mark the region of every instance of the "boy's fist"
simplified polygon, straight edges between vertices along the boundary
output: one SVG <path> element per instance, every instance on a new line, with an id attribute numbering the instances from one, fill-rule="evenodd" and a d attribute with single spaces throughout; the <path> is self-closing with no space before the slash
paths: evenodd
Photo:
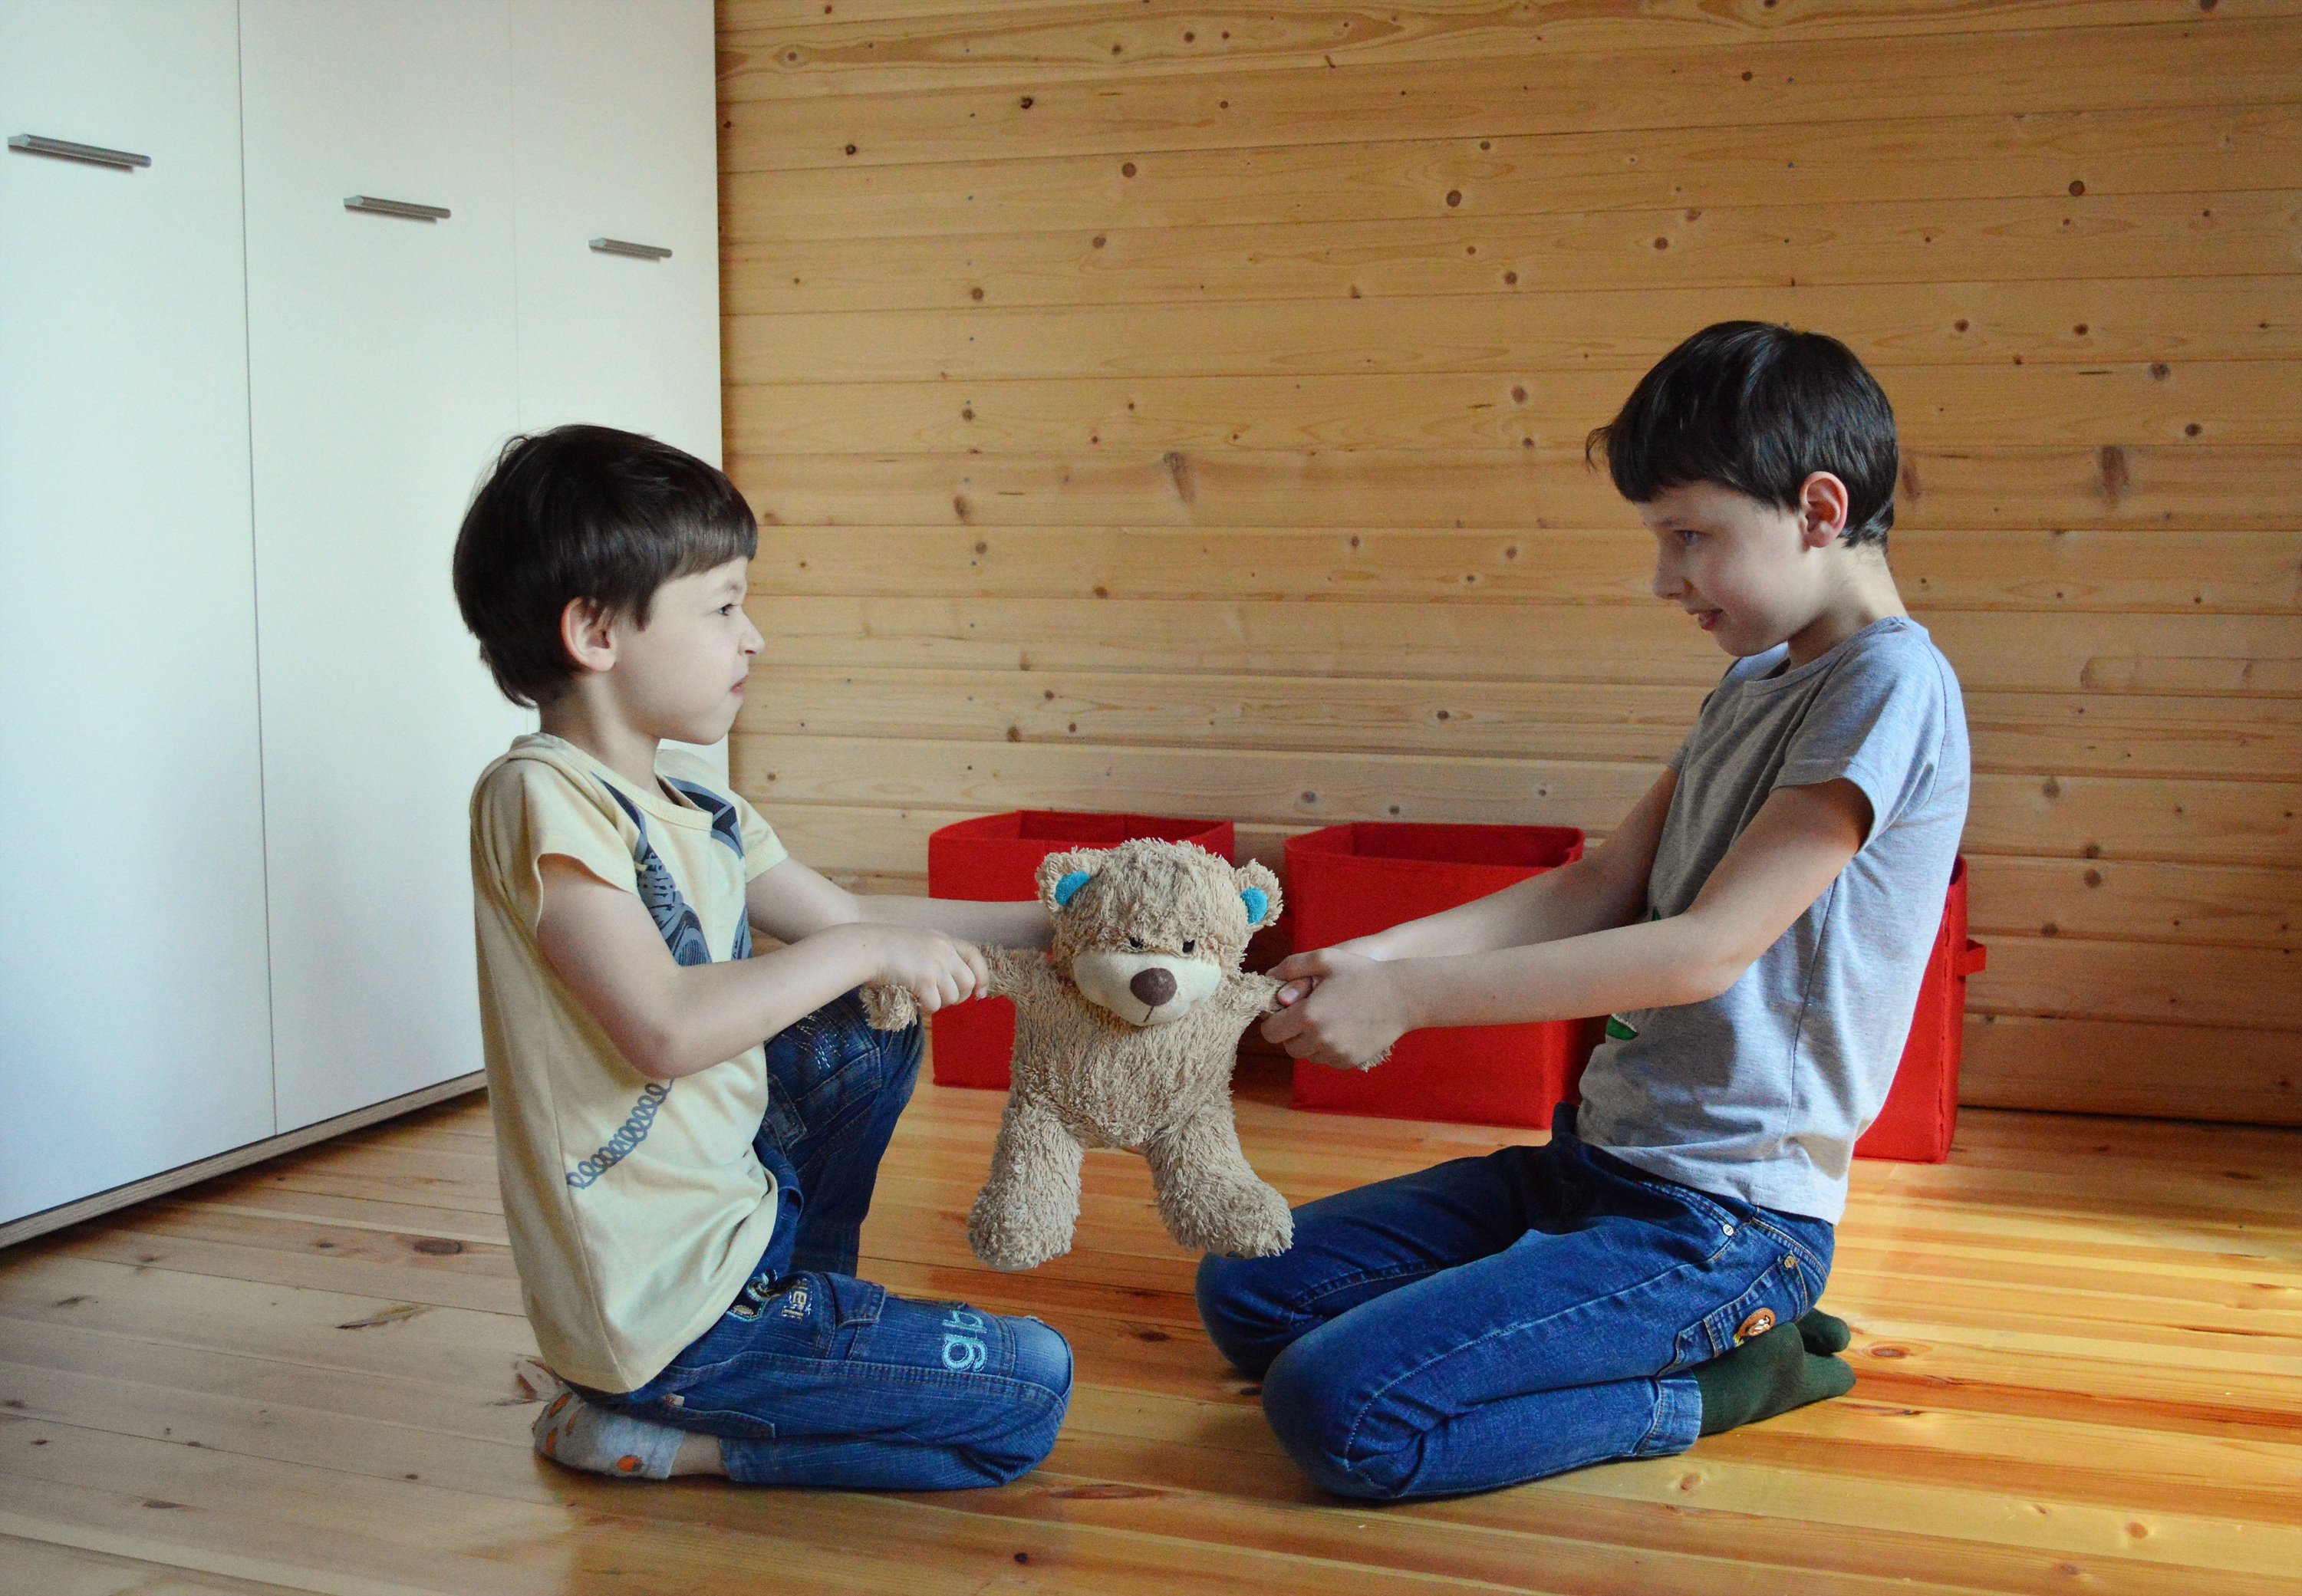
<path id="1" fill-rule="evenodd" d="M 1284 984 L 1275 996 L 1281 1008 L 1263 1022 L 1262 1034 L 1268 1042 L 1282 1046 L 1290 1056 L 1339 1068 L 1369 1070 L 1385 1060 L 1397 1038 L 1412 1026 L 1394 971 L 1377 960 L 1340 946 L 1292 955 L 1268 972 Z"/>
<path id="2" fill-rule="evenodd" d="M 931 1013 L 970 997 L 984 987 L 987 979 L 983 953 L 976 945 L 929 928 L 893 926 L 875 926 L 878 970 L 871 984 L 908 991 L 922 1013 Z"/>

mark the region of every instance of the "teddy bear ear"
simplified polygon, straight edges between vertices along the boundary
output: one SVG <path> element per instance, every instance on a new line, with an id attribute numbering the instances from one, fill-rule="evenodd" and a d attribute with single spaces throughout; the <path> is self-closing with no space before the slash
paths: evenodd
<path id="1" fill-rule="evenodd" d="M 1251 861 L 1233 871 L 1247 912 L 1250 930 L 1260 929 L 1271 924 L 1277 917 L 1281 906 L 1281 897 L 1278 882 L 1273 872 L 1259 861 Z"/>
<path id="2" fill-rule="evenodd" d="M 1051 914 L 1066 908 L 1080 889 L 1088 882 L 1099 860 L 1097 851 L 1072 850 L 1047 854 L 1040 863 L 1036 876 L 1039 898 Z"/>

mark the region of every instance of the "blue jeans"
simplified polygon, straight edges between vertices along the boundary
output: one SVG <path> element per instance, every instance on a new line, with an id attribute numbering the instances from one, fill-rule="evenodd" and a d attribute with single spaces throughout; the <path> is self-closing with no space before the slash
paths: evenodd
<path id="1" fill-rule="evenodd" d="M 777 1222 L 757 1271 L 718 1321 L 649 1382 L 628 1393 L 584 1392 L 598 1404 L 719 1437 L 729 1476 L 743 1483 L 863 1489 L 929 1490 L 1001 1484 L 1035 1467 L 1052 1448 L 1071 1388 L 1071 1348 L 1058 1333 L 1035 1318 L 1002 1317 L 958 1304 L 909 1301 L 854 1276 L 860 1238 L 881 1157 L 914 1086 L 924 1042 L 919 1027 L 896 1034 L 871 1030 L 853 993 L 794 1024 L 765 1045 L 770 1103 L 753 1147 L 779 1184 Z"/>
<path id="2" fill-rule="evenodd" d="M 1246 1374 L 1262 1377 L 1264 1412 L 1281 1443 L 1313 1481 L 1338 1495 L 1381 1499 L 1466 1493 L 1514 1484 L 1609 1459 L 1663 1456 L 1686 1449 L 1699 1434 L 1701 1397 L 1686 1372 L 1728 1351 L 1761 1311 L 1788 1323 L 1819 1298 L 1834 1252 L 1828 1222 L 1762 1209 L 1647 1175 L 1575 1138 L 1572 1107 L 1560 1107 L 1549 1146 L 1516 1147 L 1336 1195 L 1296 1209 L 1293 1248 L 1272 1258 L 1204 1260 L 1197 1278 L 1199 1312 L 1216 1347 Z"/>

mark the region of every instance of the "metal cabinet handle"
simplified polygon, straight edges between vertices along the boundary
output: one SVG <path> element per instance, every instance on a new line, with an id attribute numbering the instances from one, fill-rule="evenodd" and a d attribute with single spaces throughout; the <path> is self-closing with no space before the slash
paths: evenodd
<path id="1" fill-rule="evenodd" d="M 667 248 L 601 237 L 589 240 L 589 248 L 595 252 L 650 260 L 669 259 L 674 252 Z"/>
<path id="2" fill-rule="evenodd" d="M 343 203 L 348 210 L 398 217 L 431 223 L 449 218 L 451 214 L 449 208 L 416 203 L 357 195 L 346 198 Z"/>
<path id="3" fill-rule="evenodd" d="M 8 147 L 28 153 L 124 170 L 151 166 L 152 161 L 148 155 L 29 134 L 21 134 L 9 137 Z"/>

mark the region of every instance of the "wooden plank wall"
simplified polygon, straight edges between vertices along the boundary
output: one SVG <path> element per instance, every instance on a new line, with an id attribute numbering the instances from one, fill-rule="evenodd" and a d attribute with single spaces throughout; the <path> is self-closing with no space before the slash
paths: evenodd
<path id="1" fill-rule="evenodd" d="M 1757 315 L 1834 332 L 1874 367 L 1899 411 L 1907 463 L 1893 554 L 1906 596 L 1962 674 L 1974 736 L 1973 914 L 1992 961 L 1971 991 L 1965 1097 L 1977 1104 L 2302 1122 L 2302 0 L 1449 0 L 1248 5 L 1012 0 L 721 0 L 725 387 L 731 472 L 767 523 L 750 606 L 768 647 L 735 738 L 736 778 L 806 859 L 852 876 L 917 877 L 928 829 L 962 815 L 1030 805 L 1231 815 L 1266 857 L 1288 831 L 1351 818 L 1557 821 L 1602 831 L 1650 779 L 1723 664 L 1711 643 L 1645 592 L 1651 543 L 1579 449 L 1651 361 L 1711 319 Z"/>

